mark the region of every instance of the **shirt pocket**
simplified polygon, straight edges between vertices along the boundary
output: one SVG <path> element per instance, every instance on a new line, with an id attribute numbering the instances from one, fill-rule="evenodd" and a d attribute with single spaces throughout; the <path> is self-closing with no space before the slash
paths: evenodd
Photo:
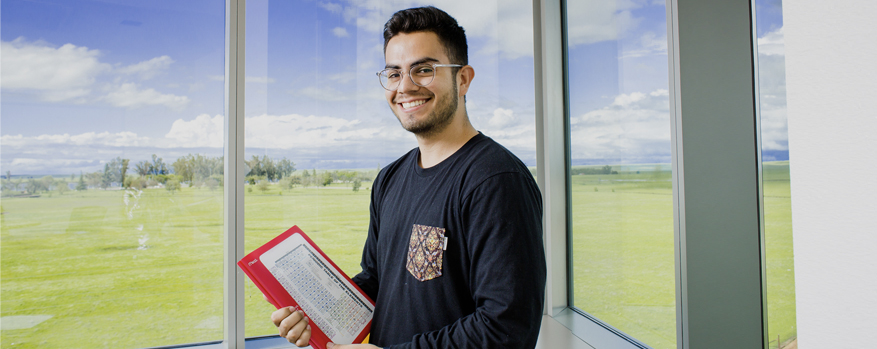
<path id="1" fill-rule="evenodd" d="M 414 224 L 410 238 L 406 268 L 410 274 L 420 281 L 427 281 L 442 276 L 442 271 L 443 253 L 445 245 L 445 228 L 433 227 L 424 225 Z"/>

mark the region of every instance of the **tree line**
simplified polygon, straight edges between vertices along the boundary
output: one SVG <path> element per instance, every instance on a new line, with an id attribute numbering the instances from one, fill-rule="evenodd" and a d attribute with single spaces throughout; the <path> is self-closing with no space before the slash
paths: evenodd
<path id="1" fill-rule="evenodd" d="M 45 176 L 41 178 L 12 178 L 10 171 L 6 172 L 2 185 L 4 195 L 19 193 L 34 194 L 56 190 L 63 193 L 71 189 L 69 183 L 75 183 L 73 190 L 81 191 L 91 189 L 106 189 L 112 187 L 143 189 L 148 187 L 163 186 L 170 191 L 179 190 L 183 184 L 193 187 L 206 187 L 212 190 L 223 185 L 224 165 L 224 156 L 212 157 L 196 154 L 189 154 L 178 158 L 169 164 L 154 153 L 149 159 L 133 163 L 128 159 L 117 157 L 105 162 L 102 170 L 87 173 L 81 172 L 76 180 L 76 174 L 71 174 L 69 181 L 51 176 Z M 249 160 L 245 160 L 246 180 L 251 185 L 260 185 L 259 189 L 265 191 L 269 183 L 276 183 L 287 188 L 293 188 L 298 185 L 305 186 L 327 186 L 333 183 L 348 183 L 355 192 L 360 189 L 363 181 L 371 181 L 377 174 L 378 170 L 361 172 L 346 170 L 324 171 L 318 173 L 316 169 L 303 171 L 297 174 L 296 164 L 287 158 L 274 159 L 264 156 L 252 156 Z"/>

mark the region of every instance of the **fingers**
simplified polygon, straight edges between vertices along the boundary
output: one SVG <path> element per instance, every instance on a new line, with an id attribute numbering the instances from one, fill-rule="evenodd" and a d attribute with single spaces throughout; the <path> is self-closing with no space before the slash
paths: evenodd
<path id="1" fill-rule="evenodd" d="M 294 343 L 298 346 L 301 347 L 307 346 L 312 333 L 310 325 L 308 324 L 298 340 Z"/>
<path id="2" fill-rule="evenodd" d="M 288 342 L 296 344 L 298 346 L 306 346 L 309 340 L 310 336 L 310 327 L 308 323 L 308 319 L 306 317 L 302 320 L 297 322 L 293 326 L 284 337 L 288 340 Z"/>
<path id="3" fill-rule="evenodd" d="M 296 310 L 292 307 L 286 307 L 278 309 L 271 314 L 271 319 L 275 326 L 279 327 L 282 321 L 292 314 Z"/>

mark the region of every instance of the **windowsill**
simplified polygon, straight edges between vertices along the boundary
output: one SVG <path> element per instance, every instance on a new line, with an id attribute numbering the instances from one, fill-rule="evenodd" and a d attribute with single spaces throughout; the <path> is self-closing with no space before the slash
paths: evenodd
<path id="1" fill-rule="evenodd" d="M 644 348 L 633 344 L 600 325 L 568 308 L 554 317 L 546 315 L 543 318 L 539 338 L 536 345 L 537 349 L 557 348 L 582 349 L 617 348 L 629 348 L 633 349 Z M 274 349 L 299 348 L 278 336 L 267 336 L 246 339 L 246 349 Z M 224 349 L 222 342 L 211 342 L 205 343 L 151 348 L 154 349 L 186 348 L 203 349 Z M 587 341 L 582 339 L 587 337 Z"/>
<path id="2" fill-rule="evenodd" d="M 554 317 L 544 316 L 540 337 L 540 343 L 542 338 L 548 338 L 549 342 L 545 343 L 545 348 L 573 348 L 572 344 L 564 346 L 566 342 L 572 340 L 564 337 L 572 337 L 581 342 L 583 346 L 574 348 L 593 348 L 598 349 L 603 348 L 644 349 L 649 347 L 640 343 L 634 343 L 615 331 L 610 329 L 594 320 L 582 315 L 570 308 L 566 308 Z M 561 327 L 556 330 L 552 327 Z M 541 347 L 537 343 L 537 349 Z"/>

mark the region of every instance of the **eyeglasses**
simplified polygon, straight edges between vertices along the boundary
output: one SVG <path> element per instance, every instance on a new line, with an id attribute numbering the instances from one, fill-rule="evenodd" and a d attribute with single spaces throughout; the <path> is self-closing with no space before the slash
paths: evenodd
<path id="1" fill-rule="evenodd" d="M 428 85 L 435 79 L 435 68 L 444 67 L 463 67 L 463 65 L 455 64 L 445 64 L 425 63 L 412 66 L 408 73 L 409 78 L 415 85 L 423 87 Z M 403 71 L 399 69 L 389 68 L 376 73 L 380 79 L 381 84 L 384 89 L 391 91 L 396 90 L 402 80 Z"/>

